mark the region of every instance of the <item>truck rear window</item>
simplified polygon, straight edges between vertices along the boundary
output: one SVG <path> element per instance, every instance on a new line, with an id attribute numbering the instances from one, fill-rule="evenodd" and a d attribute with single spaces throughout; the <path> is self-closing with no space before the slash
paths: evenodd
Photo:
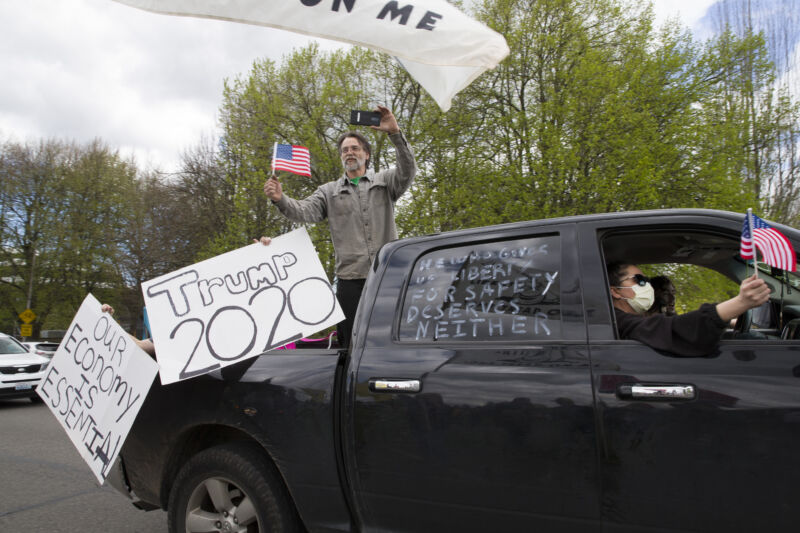
<path id="1" fill-rule="evenodd" d="M 510 241 L 491 242 L 435 250 L 421 257 L 416 261 L 405 293 L 399 330 L 400 341 L 422 342 L 439 341 L 454 342 L 523 340 L 528 339 L 559 339 L 561 331 L 560 310 L 560 242 L 557 234 Z"/>

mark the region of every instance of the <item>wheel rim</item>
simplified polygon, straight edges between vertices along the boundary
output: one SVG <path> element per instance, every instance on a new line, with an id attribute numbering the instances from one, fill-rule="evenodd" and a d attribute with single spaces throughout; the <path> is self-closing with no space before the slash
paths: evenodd
<path id="1" fill-rule="evenodd" d="M 219 477 L 211 477 L 198 484 L 192 493 L 187 504 L 186 517 L 186 533 L 216 532 L 235 533 L 257 533 L 261 531 L 261 526 L 252 500 L 243 489 L 229 480 Z"/>

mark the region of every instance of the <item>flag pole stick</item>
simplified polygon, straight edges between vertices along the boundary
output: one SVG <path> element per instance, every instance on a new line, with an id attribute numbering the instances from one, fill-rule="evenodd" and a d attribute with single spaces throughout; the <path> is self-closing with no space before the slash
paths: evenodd
<path id="1" fill-rule="evenodd" d="M 758 277 L 758 268 L 757 266 L 758 262 L 757 258 L 758 250 L 755 244 L 754 233 L 753 221 L 752 208 L 747 208 L 747 221 L 749 229 L 750 236 L 753 248 L 753 261 L 754 273 L 757 279 Z"/>
<path id="2" fill-rule="evenodd" d="M 275 177 L 275 159 L 277 147 L 277 140 L 274 144 L 273 149 L 273 153 L 271 165 L 271 169 L 272 177 Z"/>

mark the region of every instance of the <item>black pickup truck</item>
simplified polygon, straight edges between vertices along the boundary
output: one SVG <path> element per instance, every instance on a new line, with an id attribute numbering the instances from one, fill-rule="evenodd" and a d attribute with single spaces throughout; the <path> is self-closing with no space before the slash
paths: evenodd
<path id="1" fill-rule="evenodd" d="M 709 357 L 682 357 L 617 337 L 605 269 L 607 262 L 620 260 L 646 266 L 649 272 L 674 272 L 677 264 L 716 271 L 736 284 L 753 270 L 738 257 L 743 214 L 704 210 L 662 210 L 569 217 L 465 230 L 391 242 L 382 249 L 364 289 L 349 351 L 311 348 L 270 352 L 210 374 L 166 386 L 154 384 L 125 444 L 111 483 L 128 493 L 138 507 L 168 509 L 170 531 L 451 532 L 799 531 L 800 508 L 800 280 L 792 274 L 762 269 L 761 275 L 773 289 L 770 303 L 741 317 Z M 800 250 L 800 231 L 774 224 Z"/>

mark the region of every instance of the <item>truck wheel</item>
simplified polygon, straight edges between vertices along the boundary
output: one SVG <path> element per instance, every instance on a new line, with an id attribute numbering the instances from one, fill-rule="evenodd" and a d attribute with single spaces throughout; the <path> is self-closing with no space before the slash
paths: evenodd
<path id="1" fill-rule="evenodd" d="M 222 532 L 239 533 L 285 533 L 299 531 L 299 519 L 279 476 L 278 472 L 262 450 L 248 443 L 232 443 L 207 449 L 192 457 L 181 469 L 175 479 L 169 500 L 168 519 L 170 533 Z"/>

